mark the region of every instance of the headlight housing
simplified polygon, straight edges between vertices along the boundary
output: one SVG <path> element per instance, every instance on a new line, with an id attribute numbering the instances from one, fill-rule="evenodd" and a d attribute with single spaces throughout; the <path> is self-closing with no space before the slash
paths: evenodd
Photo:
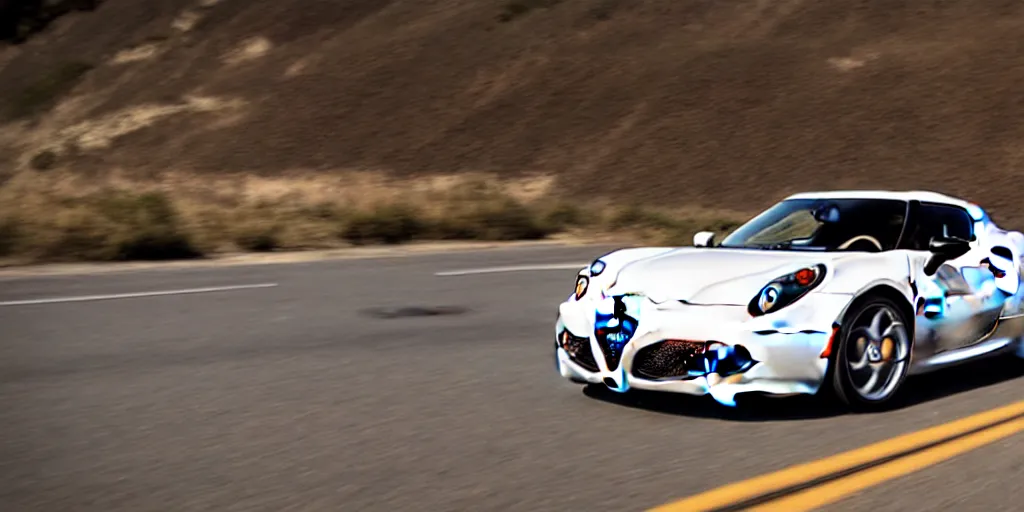
<path id="1" fill-rule="evenodd" d="M 589 285 L 589 278 L 585 275 L 578 275 L 577 278 L 575 288 L 575 298 L 578 302 L 586 293 Z"/>
<path id="2" fill-rule="evenodd" d="M 774 280 L 761 289 L 748 305 L 748 312 L 753 316 L 760 316 L 780 310 L 796 301 L 819 284 L 825 276 L 826 269 L 824 265 L 819 264 L 801 269 Z"/>
<path id="3" fill-rule="evenodd" d="M 598 276 L 604 271 L 606 264 L 600 258 L 592 262 L 586 270 L 587 271 L 577 276 L 574 294 L 576 301 L 580 300 L 586 293 L 589 287 L 589 283 L 590 277 L 594 277 Z"/>

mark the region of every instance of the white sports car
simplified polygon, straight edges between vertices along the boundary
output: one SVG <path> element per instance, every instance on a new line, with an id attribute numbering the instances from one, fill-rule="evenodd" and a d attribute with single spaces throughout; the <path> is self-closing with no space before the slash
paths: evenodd
<path id="1" fill-rule="evenodd" d="M 621 249 L 603 256 L 579 272 L 574 293 L 560 306 L 555 335 L 556 367 L 564 378 L 625 392 L 632 388 L 711 396 L 722 404 L 734 405 L 737 393 L 753 392 L 771 395 L 814 394 L 826 389 L 854 408 L 877 406 L 892 398 L 907 376 L 975 358 L 1014 351 L 1023 358 L 1024 313 L 1021 274 L 1024 233 L 999 229 L 982 208 L 965 201 L 932 192 L 885 192 L 853 191 L 797 194 L 777 203 L 715 244 L 713 233 L 703 232 L 694 236 L 694 247 Z"/>

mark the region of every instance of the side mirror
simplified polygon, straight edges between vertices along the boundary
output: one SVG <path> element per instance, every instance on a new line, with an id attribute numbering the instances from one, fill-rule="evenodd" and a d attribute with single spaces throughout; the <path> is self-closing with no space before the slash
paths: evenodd
<path id="1" fill-rule="evenodd" d="M 924 270 L 925 274 L 929 276 L 934 275 L 940 266 L 947 261 L 958 258 L 970 250 L 970 246 L 968 241 L 956 238 L 946 237 L 933 237 L 929 243 L 929 250 L 932 254 L 926 263 Z"/>
<path id="2" fill-rule="evenodd" d="M 694 235 L 693 239 L 693 243 L 695 247 L 709 247 L 713 245 L 715 236 L 714 232 L 707 231 L 703 231 Z"/>

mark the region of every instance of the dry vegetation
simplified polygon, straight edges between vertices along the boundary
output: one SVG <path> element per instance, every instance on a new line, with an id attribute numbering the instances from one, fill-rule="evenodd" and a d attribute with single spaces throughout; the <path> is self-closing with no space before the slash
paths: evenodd
<path id="1" fill-rule="evenodd" d="M 616 208 L 591 202 L 575 204 L 561 200 L 551 193 L 552 180 L 539 178 L 503 182 L 489 176 L 471 175 L 396 180 L 369 173 L 300 173 L 270 178 L 250 176 L 198 176 L 191 174 L 167 174 L 160 179 L 131 177 L 114 173 L 88 176 L 57 171 L 18 174 L 0 187 L 0 254 L 10 262 L 88 260 L 94 261 L 187 258 L 225 252 L 315 249 L 367 244 L 394 244 L 425 240 L 529 240 L 561 235 L 605 233 L 639 242 L 684 244 L 700 229 L 727 230 L 743 218 L 735 212 L 667 211 L 634 207 Z"/>
<path id="2" fill-rule="evenodd" d="M 433 2 L 386 0 L 106 0 L 80 2 L 94 11 L 28 12 L 15 28 L 29 40 L 0 48 L 0 253 L 22 260 L 151 258 L 246 250 L 296 249 L 433 239 L 516 239 L 615 232 L 648 242 L 688 243 L 692 231 L 711 225 L 719 230 L 795 191 L 839 188 L 930 189 L 981 202 L 1007 227 L 1024 227 L 1017 188 L 1024 161 L 1020 84 L 1024 82 L 1024 53 L 1016 42 L 1024 29 L 1024 3 L 1010 0 L 900 1 L 798 0 L 440 0 Z"/>

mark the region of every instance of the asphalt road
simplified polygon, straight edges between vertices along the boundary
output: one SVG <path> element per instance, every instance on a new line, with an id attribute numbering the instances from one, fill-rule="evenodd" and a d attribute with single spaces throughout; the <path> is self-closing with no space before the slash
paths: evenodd
<path id="1" fill-rule="evenodd" d="M 0 279 L 0 510 L 273 510 L 642 510 L 720 486 L 970 415 L 1024 398 L 1024 363 L 1005 358 L 911 379 L 899 409 L 877 414 L 848 414 L 819 400 L 801 398 L 757 403 L 748 409 L 725 409 L 709 399 L 650 395 L 626 396 L 586 392 L 555 374 L 551 351 L 555 307 L 572 290 L 574 270 L 560 269 L 440 276 L 436 272 L 507 265 L 583 263 L 605 248 L 522 248 L 384 259 Z M 1018 510 L 1024 499 L 1024 439 L 1018 434 L 839 501 L 828 509 L 849 511 L 966 510 Z M 77 302 L 44 302 L 50 298 L 125 294 L 253 284 L 268 287 Z"/>

